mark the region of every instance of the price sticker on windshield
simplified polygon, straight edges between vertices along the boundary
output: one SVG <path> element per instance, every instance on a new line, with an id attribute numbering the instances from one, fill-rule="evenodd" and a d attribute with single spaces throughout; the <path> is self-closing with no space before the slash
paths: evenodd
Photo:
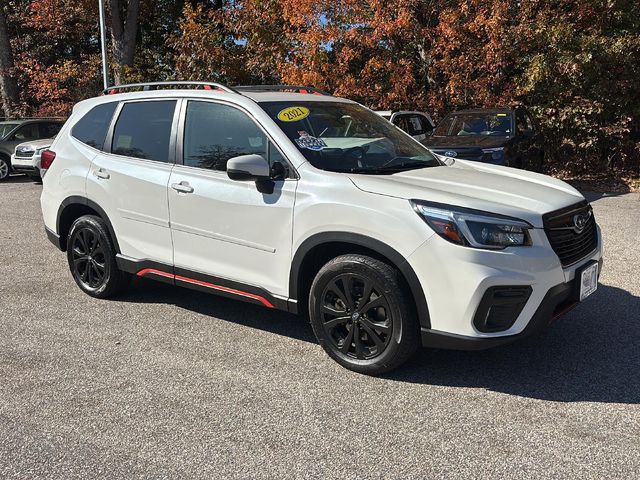
<path id="1" fill-rule="evenodd" d="M 302 135 L 298 138 L 294 140 L 300 148 L 315 151 L 320 151 L 327 147 L 327 144 L 320 138 L 314 137 L 309 135 L 305 132 L 298 132 Z"/>
<path id="2" fill-rule="evenodd" d="M 278 113 L 277 117 L 280 121 L 287 122 L 293 122 L 301 120 L 305 118 L 309 115 L 310 111 L 308 108 L 301 106 L 292 106 L 294 107 L 289 107 L 282 110 Z"/>

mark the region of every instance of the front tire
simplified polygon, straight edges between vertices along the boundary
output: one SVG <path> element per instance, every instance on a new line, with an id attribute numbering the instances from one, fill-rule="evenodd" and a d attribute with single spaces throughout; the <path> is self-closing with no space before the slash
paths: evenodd
<path id="1" fill-rule="evenodd" d="M 419 325 L 402 277 L 398 270 L 379 260 L 361 254 L 347 254 L 335 258 L 320 269 L 312 284 L 309 300 L 310 321 L 319 343 L 330 357 L 346 368 L 363 374 L 377 375 L 390 371 L 407 361 L 419 347 Z"/>
<path id="2" fill-rule="evenodd" d="M 106 225 L 101 218 L 91 215 L 86 215 L 79 218 L 72 224 L 67 241 L 67 257 L 70 270 L 76 283 L 85 293 L 97 298 L 109 298 L 124 290 L 128 285 L 130 276 L 119 270 L 116 261 L 116 251 Z"/>
<path id="3" fill-rule="evenodd" d="M 0 181 L 2 181 L 9 177 L 9 176 L 11 169 L 9 161 L 2 157 L 0 157 Z"/>

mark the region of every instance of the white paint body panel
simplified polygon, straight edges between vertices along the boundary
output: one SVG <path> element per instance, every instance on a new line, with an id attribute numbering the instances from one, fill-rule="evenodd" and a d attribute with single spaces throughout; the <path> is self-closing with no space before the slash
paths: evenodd
<path id="1" fill-rule="evenodd" d="M 168 187 L 172 164 L 163 163 L 108 154 L 101 152 L 95 156 L 87 178 L 86 188 L 87 198 L 100 205 L 107 214 L 116 233 L 122 254 L 132 258 L 152 260 L 169 264 L 173 263 L 173 250 L 169 226 Z M 99 178 L 100 171 L 110 178 Z"/>
<path id="2" fill-rule="evenodd" d="M 170 184 L 185 183 L 193 188 L 193 193 L 180 193 L 169 187 L 169 206 L 176 266 L 261 287 L 276 295 L 287 296 L 291 251 L 292 224 L 297 180 L 278 181 L 272 194 L 259 193 L 253 181 L 233 181 L 223 172 L 176 165 L 171 175 Z"/>
<path id="3" fill-rule="evenodd" d="M 389 175 L 349 175 L 324 171 L 313 167 L 254 100 L 345 101 L 337 98 L 287 93 L 253 93 L 245 95 L 215 91 L 171 90 L 112 95 L 79 103 L 51 147 L 58 155 L 45 178 L 41 202 L 45 226 L 55 232 L 57 213 L 63 201 L 70 196 L 84 196 L 100 205 L 111 221 L 123 254 L 134 259 L 148 259 L 261 287 L 277 297 L 288 298 L 291 261 L 300 245 L 315 234 L 330 232 L 348 232 L 366 236 L 388 245 L 408 261 L 425 293 L 433 329 L 473 337 L 494 337 L 522 332 L 545 294 L 553 286 L 572 280 L 578 267 L 603 255 L 601 237 L 595 252 L 569 269 L 563 269 L 542 228 L 542 214 L 583 201 L 582 195 L 566 183 L 535 173 L 461 160 L 447 161 L 449 165 Z M 251 114 L 292 165 L 298 178 L 278 182 L 273 194 L 260 194 L 254 182 L 230 180 L 225 173 L 129 158 L 99 152 L 70 137 L 70 127 L 94 105 L 105 102 L 164 97 L 215 100 L 238 106 Z M 418 199 L 487 211 L 523 219 L 535 227 L 531 232 L 533 246 L 491 251 L 455 246 L 436 235 L 411 207 L 409 199 Z M 491 334 L 476 332 L 471 321 L 482 295 L 490 285 L 532 285 L 533 294 L 514 325 L 507 331 Z M 186 181 L 193 189 L 193 193 L 178 193 L 170 185 Z M 110 175 L 108 179 L 94 176 L 99 168 Z"/>

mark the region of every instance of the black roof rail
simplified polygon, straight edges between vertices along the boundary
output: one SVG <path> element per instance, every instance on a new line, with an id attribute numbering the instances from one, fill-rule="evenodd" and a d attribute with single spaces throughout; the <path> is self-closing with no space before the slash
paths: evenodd
<path id="1" fill-rule="evenodd" d="M 153 90 L 157 90 L 162 88 L 173 87 L 181 88 L 190 86 L 207 90 L 218 89 L 230 93 L 238 93 L 236 90 L 221 83 L 196 81 L 167 81 L 163 82 L 151 82 L 128 84 L 113 86 L 111 86 L 103 90 L 103 95 L 119 93 L 123 90 L 133 89 L 137 89 L 141 88 L 144 91 Z"/>
<path id="2" fill-rule="evenodd" d="M 331 96 L 331 94 L 311 86 L 287 85 L 243 85 L 239 86 L 234 86 L 235 90 L 242 92 L 281 92 L 304 93 Z"/>

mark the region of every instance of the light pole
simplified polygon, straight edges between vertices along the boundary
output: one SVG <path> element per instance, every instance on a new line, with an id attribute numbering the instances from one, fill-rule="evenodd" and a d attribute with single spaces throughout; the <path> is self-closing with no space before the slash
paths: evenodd
<path id="1" fill-rule="evenodd" d="M 102 59 L 103 83 L 104 89 L 107 89 L 108 85 L 108 69 L 106 47 L 106 32 L 105 25 L 104 4 L 104 0 L 98 0 L 99 8 L 100 37 Z"/>

